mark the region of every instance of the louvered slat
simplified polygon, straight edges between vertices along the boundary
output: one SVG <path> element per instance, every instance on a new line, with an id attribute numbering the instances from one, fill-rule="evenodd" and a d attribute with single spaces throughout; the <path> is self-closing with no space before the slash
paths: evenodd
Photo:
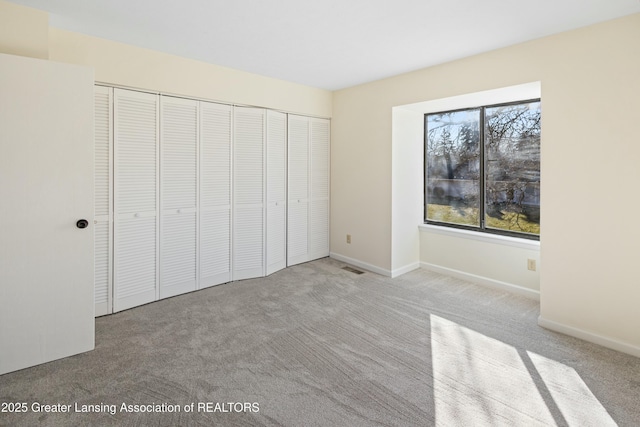
<path id="1" fill-rule="evenodd" d="M 285 267 L 286 263 L 286 179 L 287 173 L 286 152 L 287 118 L 286 114 L 267 110 L 267 137 L 266 141 L 267 149 L 267 169 L 266 198 L 267 202 L 266 215 L 266 274 L 268 275 Z"/>
<path id="2" fill-rule="evenodd" d="M 196 213 L 182 214 L 164 215 L 162 219 L 161 240 L 160 274 L 161 278 L 160 298 L 166 298 L 195 289 L 196 281 Z"/>
<path id="3" fill-rule="evenodd" d="M 201 124 L 200 145 L 201 155 L 201 182 L 200 186 L 201 200 L 201 207 L 228 206 L 231 202 L 231 106 L 201 102 Z"/>
<path id="4" fill-rule="evenodd" d="M 288 178 L 288 250 L 287 265 L 293 265 L 329 255 L 329 176 L 330 124 L 329 120 L 290 115 L 288 141 L 289 145 Z"/>
<path id="5" fill-rule="evenodd" d="M 311 174 L 312 178 L 311 195 L 311 199 L 327 199 L 329 196 L 329 128 L 328 121 L 316 119 L 311 124 L 311 163 L 312 167 Z"/>
<path id="6" fill-rule="evenodd" d="M 260 277 L 264 275 L 264 141 L 265 110 L 256 108 L 250 108 L 236 107 L 234 111 L 234 211 L 233 234 L 233 279 L 237 280 L 255 277 Z"/>
<path id="7" fill-rule="evenodd" d="M 234 195 L 236 204 L 263 204 L 264 135 L 264 111 L 258 109 L 236 108 L 234 119 L 235 132 L 234 137 L 234 155 L 235 159 L 234 166 L 235 170 Z"/>
<path id="8" fill-rule="evenodd" d="M 178 99 L 162 96 L 161 101 L 161 162 L 161 198 L 163 211 L 170 209 L 196 208 L 197 174 L 197 101 Z"/>
<path id="9" fill-rule="evenodd" d="M 298 263 L 307 261 L 308 247 L 308 204 L 304 203 L 290 202 L 288 206 L 288 243 L 287 248 L 288 264 L 293 265 Z"/>
<path id="10" fill-rule="evenodd" d="M 308 261 L 308 208 L 309 186 L 309 118 L 300 116 L 289 115 L 288 120 L 288 181 L 287 228 L 287 265 L 289 266 Z"/>
<path id="11" fill-rule="evenodd" d="M 310 140 L 311 148 L 311 178 L 310 201 L 310 230 L 309 237 L 310 241 L 309 250 L 309 256 L 310 260 L 324 257 L 329 255 L 329 150 L 330 135 L 329 121 L 322 119 L 311 119 L 311 130 Z"/>
<path id="12" fill-rule="evenodd" d="M 114 192 L 114 282 L 113 287 L 114 297 L 113 306 L 115 312 L 157 300 L 158 234 L 157 200 L 158 194 L 158 96 L 150 94 L 121 89 L 114 89 L 114 157 L 115 161 Z"/>
<path id="13" fill-rule="evenodd" d="M 267 202 L 282 202 L 286 200 L 286 175 L 287 177 L 286 151 L 287 119 L 286 114 L 272 111 L 268 111 L 267 116 Z"/>
<path id="14" fill-rule="evenodd" d="M 228 281 L 230 272 L 231 264 L 230 239 L 231 235 L 231 216 L 230 209 L 224 209 L 218 210 L 201 212 L 200 223 L 201 265 L 200 276 L 204 286 L 209 286 L 223 282 L 214 283 L 218 280 Z"/>
<path id="15" fill-rule="evenodd" d="M 329 255 L 329 203 L 327 199 L 322 200 L 312 200 L 310 203 L 310 241 L 309 250 L 311 259 L 315 259 L 327 256 Z"/>
<path id="16" fill-rule="evenodd" d="M 116 105 L 115 112 L 117 152 L 115 161 L 117 165 L 116 183 L 117 187 L 116 198 L 117 214 L 156 211 L 157 145 L 157 96 L 154 95 L 116 89 Z"/>
<path id="17" fill-rule="evenodd" d="M 232 108 L 226 105 L 204 102 L 200 102 L 200 241 L 200 288 L 207 287 L 231 281 L 231 162 Z"/>
<path id="18" fill-rule="evenodd" d="M 309 134 L 309 127 L 308 118 L 289 115 L 289 122 L 288 147 L 289 152 L 288 161 L 288 197 L 290 201 L 301 199 L 307 199 L 309 190 L 308 185 L 309 166 L 308 162 Z"/>
<path id="19" fill-rule="evenodd" d="M 94 208 L 96 216 L 108 216 L 110 213 L 110 193 L 109 189 L 111 176 L 110 171 L 111 129 L 110 110 L 111 106 L 109 89 L 102 87 L 95 87 L 95 108 L 94 115 L 95 125 L 94 148 L 95 152 L 94 161 L 95 166 L 94 173 Z"/>
<path id="20" fill-rule="evenodd" d="M 246 270 L 262 269 L 263 243 L 262 235 L 263 231 L 263 211 L 261 207 L 237 207 L 235 215 L 235 225 L 234 232 L 235 236 L 234 243 L 234 269 L 239 272 Z"/>
<path id="21" fill-rule="evenodd" d="M 112 167 L 112 149 L 113 145 L 111 101 L 111 88 L 95 86 L 94 91 L 94 224 L 94 287 L 95 315 L 100 316 L 110 313 L 112 309 L 111 299 L 112 283 L 112 261 L 111 257 L 112 233 L 111 221 L 112 209 L 111 203 Z"/>
<path id="22" fill-rule="evenodd" d="M 162 96 L 160 102 L 161 113 L 160 117 L 161 131 L 160 149 L 161 153 L 160 185 L 161 193 L 160 248 L 160 299 L 195 290 L 197 279 L 197 212 L 198 132 L 198 101 Z"/>
<path id="23" fill-rule="evenodd" d="M 110 246 L 110 233 L 108 220 L 103 222 L 97 222 L 94 226 L 94 277 L 95 289 L 94 293 L 96 306 L 101 308 L 100 312 L 96 309 L 96 317 L 108 313 L 110 281 L 110 264 L 109 260 Z M 101 312 L 106 310 L 107 312 Z"/>
<path id="24" fill-rule="evenodd" d="M 156 217 L 139 218 L 120 219 L 115 230 L 116 248 L 116 287 L 115 285 L 117 311 L 155 300 L 156 278 Z M 127 304 L 127 299 L 131 299 L 132 296 L 135 301 L 131 305 Z"/>
<path id="25" fill-rule="evenodd" d="M 268 206 L 267 211 L 267 251 L 266 255 L 267 263 L 267 275 L 286 267 L 286 206 L 283 202 L 282 204 Z"/>

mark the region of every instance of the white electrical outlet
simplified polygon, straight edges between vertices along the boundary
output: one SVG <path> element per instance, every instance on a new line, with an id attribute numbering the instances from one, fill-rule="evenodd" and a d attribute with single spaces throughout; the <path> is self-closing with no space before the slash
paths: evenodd
<path id="1" fill-rule="evenodd" d="M 351 236 L 352 235 L 348 234 L 346 236 L 346 243 L 349 244 L 351 243 Z"/>
<path id="2" fill-rule="evenodd" d="M 536 260 L 534 259 L 528 259 L 527 264 L 527 266 L 528 270 L 532 271 L 536 271 Z"/>

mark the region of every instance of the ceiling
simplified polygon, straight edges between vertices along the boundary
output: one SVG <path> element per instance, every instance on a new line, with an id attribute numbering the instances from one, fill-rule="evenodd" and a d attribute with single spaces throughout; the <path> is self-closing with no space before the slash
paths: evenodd
<path id="1" fill-rule="evenodd" d="M 294 82 L 330 90 L 335 90 L 391 76 L 560 32 L 627 15 L 640 12 L 640 0 L 345 0 L 16 0 L 9 1 L 49 12 L 51 26 Z"/>

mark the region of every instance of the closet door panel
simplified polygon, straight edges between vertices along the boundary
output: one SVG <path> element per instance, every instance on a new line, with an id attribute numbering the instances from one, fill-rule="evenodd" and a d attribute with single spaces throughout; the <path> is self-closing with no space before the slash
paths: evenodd
<path id="1" fill-rule="evenodd" d="M 308 119 L 304 117 L 294 116 L 290 115 L 288 122 L 288 197 L 290 202 L 296 200 L 305 200 L 308 198 L 309 186 L 309 127 Z"/>
<path id="2" fill-rule="evenodd" d="M 161 167 L 160 171 L 161 207 L 160 236 L 160 299 L 195 290 L 197 281 L 197 233 L 198 155 L 198 101 L 162 96 L 160 121 L 161 127 Z"/>
<path id="3" fill-rule="evenodd" d="M 94 285 L 95 315 L 100 316 L 111 313 L 112 309 L 112 208 L 113 182 L 112 177 L 113 150 L 112 89 L 100 86 L 95 86 L 94 91 L 94 226 Z"/>
<path id="4" fill-rule="evenodd" d="M 309 247 L 309 259 L 311 260 L 329 256 L 329 202 L 326 200 L 312 200 L 310 204 L 310 217 L 309 238 L 310 242 Z"/>
<path id="5" fill-rule="evenodd" d="M 233 259 L 233 280 L 264 276 L 264 247 L 265 233 L 264 220 L 264 197 L 265 189 L 264 168 L 265 160 L 264 156 L 265 146 L 265 110 L 254 108 L 235 107 L 234 112 L 234 182 Z"/>
<path id="6" fill-rule="evenodd" d="M 309 259 L 318 259 L 329 255 L 329 196 L 330 140 L 330 134 L 329 121 L 324 119 L 310 119 L 310 151 L 311 157 L 310 161 L 311 167 L 310 204 L 310 224 L 309 237 L 310 241 L 309 252 Z"/>
<path id="7" fill-rule="evenodd" d="M 231 231 L 232 219 L 231 215 L 232 115 L 232 106 L 204 102 L 200 102 L 200 109 L 200 256 L 199 260 L 200 288 L 207 287 L 231 281 Z"/>
<path id="8" fill-rule="evenodd" d="M 266 198 L 267 202 L 266 215 L 266 275 L 270 274 L 286 267 L 286 228 L 287 214 L 286 210 L 287 144 L 287 114 L 271 111 L 267 111 L 267 150 L 266 175 L 267 185 Z"/>
<path id="9" fill-rule="evenodd" d="M 263 231 L 264 212 L 262 206 L 243 206 L 235 208 L 234 235 L 234 254 L 233 265 L 234 271 L 233 280 L 239 280 L 263 276 L 263 258 L 264 254 Z"/>
<path id="10" fill-rule="evenodd" d="M 196 282 L 196 214 L 192 213 L 173 213 L 163 214 L 161 225 L 161 242 L 160 275 L 161 279 L 160 298 L 165 298 L 195 290 Z"/>
<path id="11" fill-rule="evenodd" d="M 287 219 L 288 223 L 287 236 L 287 265 L 289 266 L 308 261 L 309 249 L 308 245 L 309 241 L 308 237 L 309 211 L 308 207 L 309 197 L 309 120 L 305 117 L 289 115 L 288 122 L 288 210 Z"/>
<path id="12" fill-rule="evenodd" d="M 201 247 L 200 256 L 201 261 L 200 266 L 201 288 L 227 282 L 231 280 L 231 213 L 229 208 L 224 208 L 219 210 L 202 210 L 200 217 L 200 243 Z"/>
<path id="13" fill-rule="evenodd" d="M 286 239 L 287 227 L 287 215 L 286 202 L 277 202 L 268 206 L 266 211 L 267 219 L 267 234 L 266 257 L 266 275 L 269 275 L 286 267 L 287 245 Z"/>
<path id="14" fill-rule="evenodd" d="M 94 284 L 95 316 L 97 317 L 111 313 L 111 294 L 112 290 L 111 281 L 111 248 L 112 234 L 110 221 L 94 219 Z"/>
<path id="15" fill-rule="evenodd" d="M 287 249 L 288 265 L 290 266 L 308 261 L 308 203 L 299 203 L 290 201 L 288 207 L 288 240 Z"/>
<path id="16" fill-rule="evenodd" d="M 157 300 L 158 252 L 158 214 L 157 210 L 158 194 L 158 96 L 144 93 L 114 88 L 114 287 L 114 312 Z"/>
<path id="17" fill-rule="evenodd" d="M 114 289 L 115 297 L 114 311 L 118 311 L 155 301 L 156 297 L 157 258 L 156 237 L 157 224 L 155 214 L 147 217 L 140 217 L 120 218 L 115 229 L 116 251 L 115 262 L 116 266 L 115 275 L 116 280 Z"/>

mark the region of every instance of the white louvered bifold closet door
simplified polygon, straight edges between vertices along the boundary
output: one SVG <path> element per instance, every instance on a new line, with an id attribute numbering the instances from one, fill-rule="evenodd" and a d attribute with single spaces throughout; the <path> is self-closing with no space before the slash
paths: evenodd
<path id="1" fill-rule="evenodd" d="M 160 227 L 160 298 L 165 298 L 195 290 L 197 281 L 197 235 L 198 151 L 198 101 L 172 97 L 162 96 L 160 107 L 160 156 L 161 160 L 160 173 L 160 200 L 161 204 Z"/>
<path id="2" fill-rule="evenodd" d="M 94 220 L 94 284 L 95 316 L 102 316 L 112 312 L 112 236 L 113 229 L 112 218 L 112 196 L 113 192 L 112 181 L 113 146 L 112 89 L 107 87 L 95 86 L 94 93 Z"/>
<path id="3" fill-rule="evenodd" d="M 329 174 L 330 166 L 330 122 L 326 119 L 310 118 L 310 158 L 311 170 L 309 232 L 309 259 L 311 260 L 329 256 L 329 189 L 330 179 Z"/>
<path id="4" fill-rule="evenodd" d="M 157 95 L 121 89 L 114 89 L 114 258 L 114 312 L 119 311 L 157 300 L 158 252 L 158 200 L 159 192 L 158 181 L 159 155 L 158 132 L 159 104 Z"/>
<path id="5" fill-rule="evenodd" d="M 308 242 L 309 218 L 308 204 L 309 190 L 309 120 L 305 117 L 289 115 L 288 120 L 288 216 L 287 251 L 287 265 L 289 266 L 308 261 L 309 249 Z"/>
<path id="6" fill-rule="evenodd" d="M 199 264 L 200 288 L 207 287 L 231 281 L 231 182 L 232 110 L 231 106 L 205 102 L 200 102 L 200 197 L 199 224 L 200 236 L 199 240 L 200 248 Z"/>
<path id="7" fill-rule="evenodd" d="M 265 121 L 265 110 L 256 108 L 242 107 L 234 107 L 234 134 L 233 161 L 234 177 L 233 186 L 234 190 L 233 229 L 233 255 L 232 262 L 233 272 L 232 276 L 233 280 L 239 280 L 264 276 L 264 245 L 265 240 L 264 231 L 264 205 Z"/>
<path id="8" fill-rule="evenodd" d="M 283 113 L 267 110 L 266 187 L 266 275 L 270 274 L 286 267 L 286 236 L 287 212 L 286 208 L 287 146 L 287 115 Z"/>

